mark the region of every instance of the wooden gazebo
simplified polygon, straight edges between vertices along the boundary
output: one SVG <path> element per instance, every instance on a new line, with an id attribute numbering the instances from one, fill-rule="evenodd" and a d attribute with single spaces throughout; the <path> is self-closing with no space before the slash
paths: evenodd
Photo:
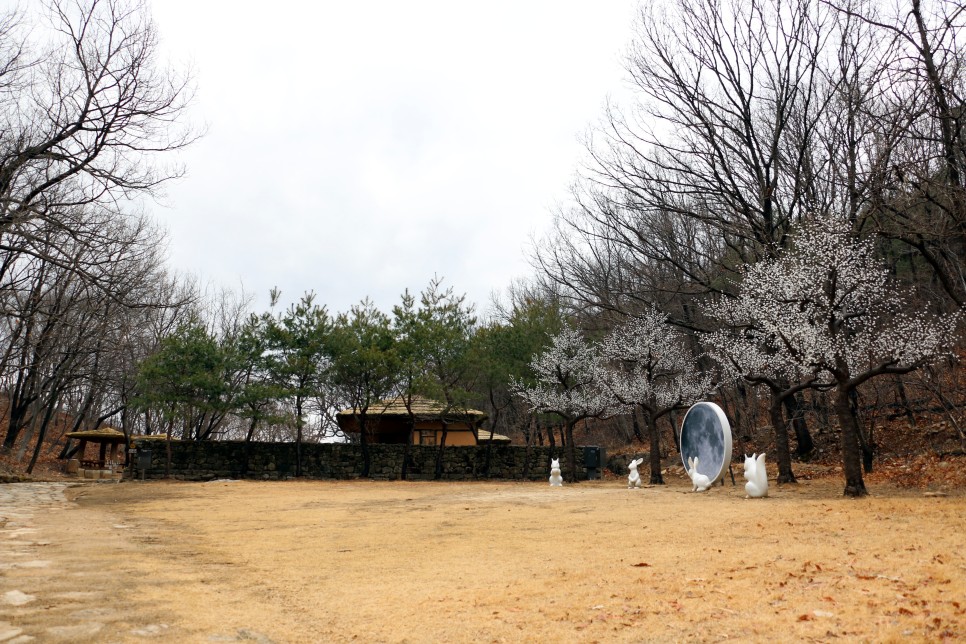
<path id="1" fill-rule="evenodd" d="M 84 469 L 110 469 L 105 465 L 110 464 L 115 467 L 121 464 L 117 455 L 118 446 L 126 444 L 126 437 L 122 431 L 112 428 L 103 428 L 99 429 L 66 433 L 66 437 L 80 441 L 75 457 L 80 463 L 80 467 Z M 99 446 L 97 459 L 87 459 L 85 453 L 88 442 Z"/>

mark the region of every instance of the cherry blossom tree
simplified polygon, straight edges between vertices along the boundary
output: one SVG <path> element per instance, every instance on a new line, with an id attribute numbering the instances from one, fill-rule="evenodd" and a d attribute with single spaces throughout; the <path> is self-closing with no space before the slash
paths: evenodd
<path id="1" fill-rule="evenodd" d="M 907 373 L 947 355 L 954 342 L 959 313 L 934 316 L 914 306 L 898 289 L 875 254 L 872 242 L 856 238 L 846 223 L 833 220 L 819 220 L 805 225 L 794 239 L 792 249 L 773 260 L 765 261 L 746 268 L 737 299 L 720 304 L 721 312 L 739 319 L 743 316 L 754 321 L 747 329 L 752 342 L 745 346 L 749 363 L 758 362 L 758 371 L 791 375 L 811 373 L 834 386 L 835 411 L 839 421 L 846 495 L 857 497 L 867 495 L 862 473 L 863 451 L 867 467 L 871 465 L 871 445 L 867 445 L 849 401 L 850 393 L 870 379 L 881 375 Z"/>
<path id="2" fill-rule="evenodd" d="M 603 365 L 599 346 L 587 340 L 576 329 L 566 328 L 551 338 L 550 346 L 531 360 L 531 369 L 535 377 L 535 385 L 527 386 L 517 381 L 513 388 L 535 412 L 554 413 L 564 421 L 567 445 L 568 475 L 571 482 L 576 481 L 576 452 L 573 439 L 573 429 L 577 422 L 590 418 L 603 418 L 611 415 L 619 409 L 609 392 L 603 385 Z"/>
<path id="3" fill-rule="evenodd" d="M 601 343 L 601 355 L 607 362 L 607 367 L 603 372 L 603 384 L 618 403 L 632 411 L 639 409 L 647 424 L 650 446 L 650 484 L 663 484 L 660 455 L 660 437 L 657 427 L 657 420 L 675 409 L 693 403 L 711 389 L 710 377 L 698 371 L 694 354 L 685 346 L 684 337 L 667 323 L 667 316 L 653 308 L 616 327 Z"/>
<path id="4" fill-rule="evenodd" d="M 809 366 L 778 357 L 773 349 L 770 335 L 757 326 L 756 311 L 752 309 L 739 308 L 737 301 L 722 300 L 706 308 L 706 313 L 723 325 L 721 329 L 701 335 L 709 356 L 722 366 L 722 382 L 743 380 L 757 386 L 765 386 L 770 392 L 769 415 L 775 437 L 779 484 L 797 482 L 792 467 L 787 424 L 782 410 L 786 400 L 804 389 L 832 386 Z"/>

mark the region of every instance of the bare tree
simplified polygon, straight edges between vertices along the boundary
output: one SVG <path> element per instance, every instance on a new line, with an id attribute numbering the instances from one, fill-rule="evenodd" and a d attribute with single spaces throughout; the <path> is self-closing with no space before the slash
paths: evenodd
<path id="1" fill-rule="evenodd" d="M 887 239 L 894 240 L 917 272 L 930 279 L 918 280 L 924 287 L 933 279 L 938 285 L 937 299 L 947 298 L 961 307 L 966 301 L 966 270 L 962 267 L 966 251 L 966 209 L 963 205 L 966 186 L 966 152 L 963 139 L 963 28 L 966 24 L 966 11 L 960 3 L 945 1 L 924 3 L 918 0 L 891 5 L 855 0 L 823 1 L 863 36 L 841 49 L 840 66 L 848 93 L 847 124 L 853 129 L 838 128 L 838 134 L 851 136 L 843 166 L 851 171 L 844 184 L 852 196 L 851 210 L 859 221 Z"/>
<path id="2" fill-rule="evenodd" d="M 43 52 L 30 49 L 32 41 L 16 22 L 0 33 L 0 54 L 7 54 L 0 66 L 5 84 L 19 91 L 0 93 L 5 121 L 0 146 L 0 230 L 8 230 L 13 224 L 38 217 L 56 216 L 73 207 L 95 203 L 113 204 L 139 193 L 151 192 L 164 181 L 181 173 L 178 167 L 156 167 L 147 162 L 151 154 L 179 149 L 194 140 L 194 134 L 182 125 L 185 107 L 191 95 L 188 79 L 160 66 L 157 33 L 142 2 L 122 0 L 50 0 L 45 6 L 50 44 Z"/>
<path id="3" fill-rule="evenodd" d="M 159 237 L 157 231 L 142 220 L 126 221 L 91 217 L 85 225 L 98 228 L 103 235 L 103 242 L 95 247 L 53 226 L 47 226 L 43 244 L 37 239 L 31 242 L 39 251 L 10 262 L 0 294 L 0 305 L 6 314 L 0 363 L 0 379 L 10 404 L 10 417 L 3 443 L 4 449 L 11 449 L 24 427 L 33 422 L 40 408 L 52 409 L 73 390 L 86 390 L 77 397 L 83 400 L 81 416 L 96 412 L 95 400 L 103 400 L 106 381 L 101 370 L 117 373 L 117 365 L 108 357 L 120 351 L 125 318 L 142 316 L 146 311 L 156 315 L 166 307 L 132 308 L 118 300 L 144 301 L 147 297 L 157 302 L 157 285 L 166 281 L 158 251 Z M 38 259 L 49 252 L 63 258 L 62 263 Z"/>

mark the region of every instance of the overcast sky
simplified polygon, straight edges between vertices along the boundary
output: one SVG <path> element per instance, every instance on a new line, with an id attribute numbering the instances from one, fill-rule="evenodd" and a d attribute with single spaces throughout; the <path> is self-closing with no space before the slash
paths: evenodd
<path id="1" fill-rule="evenodd" d="M 582 153 L 580 137 L 601 114 L 606 97 L 622 90 L 621 53 L 627 46 L 636 5 L 635 0 L 494 0 L 476 3 L 442 0 L 216 2 L 209 0 L 153 0 L 153 11 L 166 51 L 176 64 L 193 66 L 199 92 L 191 116 L 208 127 L 207 135 L 183 155 L 189 175 L 168 187 L 166 203 L 150 209 L 169 232 L 171 265 L 215 285 L 244 290 L 256 296 L 256 309 L 264 309 L 271 286 L 281 287 L 286 303 L 310 289 L 333 311 L 342 311 L 367 295 L 387 311 L 406 287 L 418 293 L 435 273 L 484 310 L 493 291 L 530 272 L 525 256 L 531 236 L 547 230 L 554 206 L 565 200 Z"/>

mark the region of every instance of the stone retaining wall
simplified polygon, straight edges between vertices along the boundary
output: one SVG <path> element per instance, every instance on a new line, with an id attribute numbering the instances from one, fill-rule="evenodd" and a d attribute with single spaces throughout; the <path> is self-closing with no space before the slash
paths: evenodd
<path id="1" fill-rule="evenodd" d="M 210 480 L 222 478 L 285 479 L 295 476 L 296 452 L 294 443 L 246 443 L 239 441 L 171 442 L 171 478 L 185 480 Z M 492 445 L 488 470 L 486 464 L 487 446 L 453 446 L 444 448 L 442 463 L 442 480 L 500 479 L 521 480 L 525 478 L 531 480 L 548 479 L 550 457 L 559 457 L 566 478 L 566 452 L 558 448 Z M 302 444 L 301 468 L 303 477 L 321 479 L 348 479 L 361 477 L 363 468 L 362 446 L 357 444 Z M 370 478 L 386 480 L 400 479 L 402 470 L 404 445 L 369 445 L 371 459 Z M 134 440 L 137 451 L 132 460 L 133 476 L 140 479 L 143 473 L 138 469 L 141 453 L 151 450 L 150 467 L 144 471 L 146 478 L 162 478 L 165 472 L 166 446 L 163 440 Z M 430 480 L 435 479 L 436 447 L 410 446 L 409 480 Z M 583 450 L 577 447 L 578 465 L 582 466 Z M 578 467 L 578 478 L 585 479 L 587 475 L 583 467 Z"/>

